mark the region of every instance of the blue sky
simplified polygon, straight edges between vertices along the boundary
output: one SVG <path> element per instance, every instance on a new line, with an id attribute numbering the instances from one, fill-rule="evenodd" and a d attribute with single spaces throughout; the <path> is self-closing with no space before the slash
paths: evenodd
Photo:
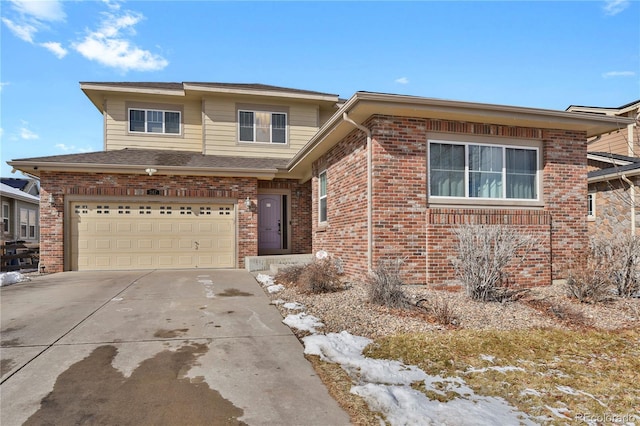
<path id="1" fill-rule="evenodd" d="M 370 2 L 226 2 L 204 1 L 1 1 L 0 6 L 0 125 L 2 176 L 13 176 L 6 160 L 102 150 L 102 116 L 79 89 L 79 81 L 194 81 L 260 83 L 333 93 L 345 98 L 360 90 L 563 110 L 571 104 L 616 107 L 640 99 L 640 2 L 625 0 L 574 1 Z"/>

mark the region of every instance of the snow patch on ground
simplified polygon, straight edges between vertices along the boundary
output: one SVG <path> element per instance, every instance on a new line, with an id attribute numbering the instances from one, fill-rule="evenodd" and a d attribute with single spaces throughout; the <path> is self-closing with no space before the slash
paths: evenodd
<path id="1" fill-rule="evenodd" d="M 270 276 L 265 274 L 257 274 L 256 279 L 261 285 L 266 286 L 274 285 L 274 282 L 273 277 Z"/>
<path id="2" fill-rule="evenodd" d="M 282 321 L 289 327 L 304 331 L 307 331 L 311 333 L 316 333 L 318 328 L 324 326 L 320 319 L 314 316 L 303 313 L 289 315 Z"/>
<path id="3" fill-rule="evenodd" d="M 279 284 L 275 285 L 270 285 L 267 287 L 267 291 L 272 294 L 275 293 L 279 292 L 283 290 L 284 290 L 284 286 Z"/>
<path id="4" fill-rule="evenodd" d="M 489 425 L 499 424 L 503 425 L 536 424 L 527 415 L 516 410 L 501 398 L 480 396 L 475 394 L 460 377 L 450 378 L 443 378 L 439 376 L 430 376 L 416 366 L 404 364 L 398 361 L 373 359 L 364 356 L 361 351 L 372 341 L 366 338 L 352 335 L 346 331 L 304 337 L 305 354 L 318 355 L 323 361 L 339 363 L 357 385 L 352 387 L 351 392 L 362 397 L 373 411 L 382 412 L 392 425 L 424 424 Z M 410 384 L 422 381 L 427 389 L 444 395 L 448 390 L 457 393 L 458 397 L 446 403 L 428 399 L 425 394 L 412 388 Z"/>
<path id="5" fill-rule="evenodd" d="M 284 303 L 283 306 L 285 309 L 292 310 L 302 310 L 306 309 L 305 305 L 301 304 L 297 302 L 286 302 L 288 303 Z"/>
<path id="6" fill-rule="evenodd" d="M 0 273 L 0 286 L 6 286 L 14 284 L 29 281 L 31 279 L 27 277 L 19 272 L 6 272 L 4 273 Z"/>

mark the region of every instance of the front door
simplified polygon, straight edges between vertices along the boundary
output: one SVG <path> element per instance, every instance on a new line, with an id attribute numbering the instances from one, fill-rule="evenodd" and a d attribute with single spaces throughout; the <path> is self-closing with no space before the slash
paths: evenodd
<path id="1" fill-rule="evenodd" d="M 258 247 L 260 253 L 282 249 L 283 234 L 282 211 L 282 196 L 277 194 L 260 194 L 258 197 Z"/>

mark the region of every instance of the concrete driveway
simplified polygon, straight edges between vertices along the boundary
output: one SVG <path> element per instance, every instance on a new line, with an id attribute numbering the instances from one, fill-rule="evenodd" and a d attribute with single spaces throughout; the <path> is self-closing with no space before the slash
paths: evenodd
<path id="1" fill-rule="evenodd" d="M 37 277 L 30 282 L 1 288 L 1 348 L 0 423 L 4 426 L 27 424 L 163 424 L 336 425 L 349 424 L 348 416 L 329 395 L 303 354 L 303 348 L 251 274 L 241 270 L 156 270 L 152 271 L 69 272 Z"/>

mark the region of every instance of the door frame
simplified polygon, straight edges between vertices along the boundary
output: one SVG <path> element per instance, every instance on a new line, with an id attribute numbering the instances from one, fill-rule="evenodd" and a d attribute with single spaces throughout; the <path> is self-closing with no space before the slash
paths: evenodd
<path id="1" fill-rule="evenodd" d="M 272 249 L 260 250 L 258 247 L 258 256 L 266 255 L 291 254 L 292 225 L 291 227 L 292 220 L 291 211 L 291 189 L 258 188 L 258 195 L 277 195 L 281 197 L 284 195 L 286 196 L 286 203 L 281 203 L 282 211 L 286 212 L 287 220 L 285 224 L 287 232 L 286 233 L 287 239 L 285 240 L 287 249 Z M 257 214 L 259 214 L 258 210 Z"/>

